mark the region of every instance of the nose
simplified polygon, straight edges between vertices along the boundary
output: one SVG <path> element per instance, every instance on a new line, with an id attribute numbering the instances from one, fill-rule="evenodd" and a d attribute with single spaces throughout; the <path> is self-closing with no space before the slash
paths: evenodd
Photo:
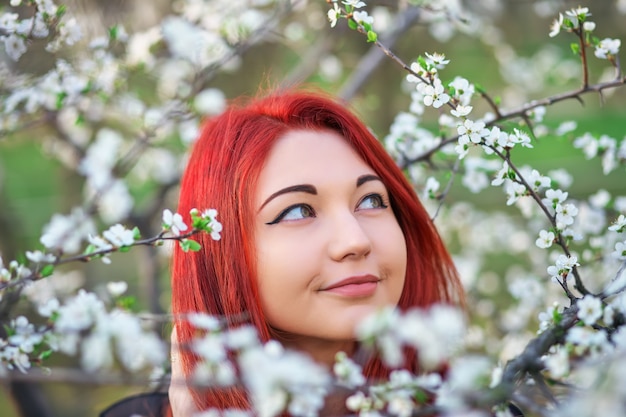
<path id="1" fill-rule="evenodd" d="M 333 260 L 338 262 L 348 259 L 357 259 L 368 256 L 372 249 L 370 237 L 364 228 L 364 226 L 358 218 L 352 213 L 348 212 L 337 216 L 329 224 L 329 252 L 330 256 Z"/>

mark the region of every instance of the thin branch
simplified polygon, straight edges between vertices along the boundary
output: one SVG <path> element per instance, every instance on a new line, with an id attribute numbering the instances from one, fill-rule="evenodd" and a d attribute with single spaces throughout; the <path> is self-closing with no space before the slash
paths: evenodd
<path id="1" fill-rule="evenodd" d="M 377 44 L 378 48 L 372 48 L 363 56 L 355 67 L 356 69 L 344 83 L 338 96 L 345 101 L 349 101 L 379 66 L 387 54 L 384 50 L 389 50 L 396 42 L 399 37 L 412 27 L 415 22 L 421 15 L 421 8 L 413 6 L 411 6 L 398 12 L 390 26 L 393 29 L 381 35 L 382 41 Z"/>
<path id="2" fill-rule="evenodd" d="M 104 249 L 85 254 L 86 253 L 63 258 L 59 257 L 53 262 L 44 264 L 56 266 L 73 262 L 88 262 L 96 258 L 136 246 L 154 246 L 163 241 L 170 240 L 175 240 L 180 241 L 204 231 L 200 229 L 193 229 L 189 232 L 176 236 L 164 236 L 165 232 L 161 232 L 156 236 L 149 238 L 138 240 L 131 245 L 120 247 L 113 247 L 108 249 Z M 0 291 L 23 284 L 27 282 L 35 281 L 44 278 L 41 274 L 41 270 L 37 270 L 27 276 L 6 282 L 0 283 Z"/>
<path id="3" fill-rule="evenodd" d="M 554 396 L 554 395 L 546 383 L 544 376 L 540 373 L 535 371 L 530 373 L 533 379 L 543 395 L 549 402 L 556 405 L 558 402 Z"/>
<path id="4" fill-rule="evenodd" d="M 551 415 L 550 411 L 539 405 L 532 399 L 518 392 L 514 392 L 512 395 L 511 400 L 515 403 L 519 405 L 524 409 L 531 411 L 535 415 L 539 416 L 544 417 Z"/>
<path id="5" fill-rule="evenodd" d="M 502 116 L 499 108 L 495 102 L 491 97 L 490 95 L 483 91 L 480 92 L 482 98 L 486 100 L 491 109 L 495 112 L 496 119 L 500 119 Z"/>
<path id="6" fill-rule="evenodd" d="M 541 371 L 544 367 L 540 358 L 546 354 L 552 346 L 562 341 L 566 331 L 575 325 L 578 321 L 578 307 L 574 304 L 563 311 L 561 321 L 552 327 L 546 330 L 537 337 L 529 342 L 521 354 L 508 362 L 503 371 L 502 382 L 503 386 L 512 386 L 524 377 L 526 373 Z"/>
<path id="7" fill-rule="evenodd" d="M 271 16 L 262 23 L 257 30 L 253 31 L 245 40 L 237 44 L 220 60 L 202 69 L 196 76 L 192 84 L 192 88 L 189 95 L 192 96 L 204 89 L 207 84 L 216 74 L 218 70 L 235 57 L 243 55 L 252 46 L 267 36 L 270 32 L 274 30 L 279 21 L 294 9 L 303 0 L 297 0 L 293 2 L 284 0 Z"/>
<path id="8" fill-rule="evenodd" d="M 127 386 L 145 386 L 156 382 L 160 384 L 169 382 L 169 376 L 155 380 L 145 376 L 138 376 L 134 373 L 116 373 L 100 371 L 96 373 L 90 373 L 80 370 L 69 368 L 61 368 L 43 369 L 35 368 L 30 369 L 28 373 L 23 373 L 15 371 L 0 374 L 0 381 L 38 382 L 44 380 L 47 382 L 68 383 L 67 384 L 100 386 L 108 385 Z"/>
<path id="9" fill-rule="evenodd" d="M 504 155 L 494 147 L 491 147 L 495 154 L 505 161 L 506 161 L 510 169 L 514 171 L 519 181 L 526 189 L 533 199 L 539 206 L 551 223 L 555 230 L 559 230 L 557 228 L 555 216 L 552 215 L 540 197 L 528 183 L 522 175 L 520 171 L 511 160 L 509 154 Z M 577 269 L 575 265 L 572 269 L 572 273 L 575 278 L 575 288 L 583 294 L 586 295 L 590 293 L 583 284 Z M 558 237 L 557 242 L 564 252 L 566 256 L 571 257 L 571 253 L 562 234 L 558 231 Z M 571 301 L 574 298 L 565 285 L 566 292 Z"/>
<path id="10" fill-rule="evenodd" d="M 586 51 L 586 42 L 584 38 L 585 34 L 584 35 L 584 31 L 581 25 L 575 32 L 579 38 L 580 52 L 581 60 L 583 75 L 583 88 L 586 88 L 588 86 L 589 74 L 587 58 Z"/>
<path id="11" fill-rule="evenodd" d="M 451 176 L 445 188 L 442 192 L 438 197 L 439 203 L 435 212 L 431 219 L 434 222 L 438 215 L 444 203 L 446 196 L 448 195 L 460 166 L 460 159 L 457 158 L 453 167 L 451 171 Z"/>

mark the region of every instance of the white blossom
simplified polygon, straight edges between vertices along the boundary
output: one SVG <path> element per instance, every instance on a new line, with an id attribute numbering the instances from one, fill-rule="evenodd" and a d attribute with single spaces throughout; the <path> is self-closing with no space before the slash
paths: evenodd
<path id="1" fill-rule="evenodd" d="M 266 345 L 246 350 L 239 355 L 239 362 L 243 381 L 248 390 L 255 409 L 260 417 L 271 417 L 277 415 L 286 409 L 290 414 L 298 416 L 309 416 L 316 415 L 324 404 L 324 398 L 329 387 L 330 377 L 324 368 L 319 365 L 307 356 L 299 352 L 284 350 L 274 341 L 270 341 Z"/>
<path id="2" fill-rule="evenodd" d="M 112 296 L 117 297 L 123 294 L 127 291 L 128 287 L 128 283 L 124 281 L 118 281 L 116 282 L 109 282 L 106 286 L 107 290 Z"/>
<path id="3" fill-rule="evenodd" d="M 13 335 L 9 336 L 8 340 L 13 346 L 17 346 L 22 352 L 31 353 L 34 349 L 35 345 L 39 344 L 43 339 L 42 333 L 37 331 L 32 323 L 31 324 L 25 316 L 20 316 L 11 321 L 11 327 L 14 331 Z"/>
<path id="4" fill-rule="evenodd" d="M 122 224 L 117 224 L 112 226 L 107 230 L 103 233 L 103 237 L 109 241 L 112 245 L 116 247 L 131 246 L 135 241 L 134 236 L 134 232 L 125 228 Z"/>
<path id="5" fill-rule="evenodd" d="M 27 51 L 27 47 L 25 41 L 21 36 L 12 34 L 3 38 L 4 43 L 6 52 L 9 57 L 15 61 L 18 61 L 23 54 Z"/>
<path id="6" fill-rule="evenodd" d="M 64 252 L 69 253 L 73 253 L 77 252 L 83 239 L 94 233 L 95 229 L 93 222 L 81 208 L 74 208 L 70 214 L 66 216 L 58 214 L 53 215 L 52 219 L 44 228 L 40 241 L 45 247 L 51 250 L 60 249 Z"/>
<path id="7" fill-rule="evenodd" d="M 576 256 L 559 255 L 556 260 L 555 265 L 549 266 L 546 271 L 554 278 L 561 278 L 564 274 L 567 275 L 575 266 L 579 266 L 579 264 Z"/>
<path id="8" fill-rule="evenodd" d="M 212 232 L 210 234 L 212 239 L 218 241 L 221 239 L 221 234 L 223 227 L 221 223 L 217 219 L 217 214 L 218 216 L 217 210 L 213 209 L 207 209 L 202 212 L 202 217 L 210 220 L 208 226 Z"/>
<path id="9" fill-rule="evenodd" d="M 450 61 L 446 59 L 444 54 L 436 53 L 425 53 L 426 57 L 426 62 L 438 69 L 443 69 Z"/>
<path id="10" fill-rule="evenodd" d="M 578 311 L 577 315 L 586 325 L 590 326 L 596 323 L 596 321 L 602 317 L 602 302 L 599 298 L 589 295 L 585 295 L 584 298 L 577 300 Z"/>
<path id="11" fill-rule="evenodd" d="M 183 220 L 182 216 L 178 213 L 172 213 L 172 211 L 168 209 L 164 209 L 162 217 L 162 223 L 165 230 L 169 230 L 176 236 L 180 236 L 181 232 L 182 232 L 188 229 L 188 227 Z"/>
<path id="12" fill-rule="evenodd" d="M 626 260 L 626 240 L 624 241 L 615 243 L 614 250 L 611 255 L 615 258 L 619 260 Z"/>
<path id="13" fill-rule="evenodd" d="M 560 31 L 563 24 L 563 14 L 559 12 L 559 17 L 552 22 L 550 26 L 550 31 L 549 35 L 550 37 L 554 37 L 559 34 Z"/>
<path id="14" fill-rule="evenodd" d="M 435 108 L 439 108 L 443 105 L 449 102 L 450 98 L 448 94 L 444 92 L 444 88 L 440 79 L 436 78 L 432 85 L 426 85 L 421 92 L 424 96 L 423 101 L 424 105 L 431 106 Z"/>
<path id="15" fill-rule="evenodd" d="M 357 23 L 364 24 L 373 24 L 374 19 L 370 16 L 369 15 L 367 11 L 357 11 L 353 12 L 353 18 Z"/>
<path id="16" fill-rule="evenodd" d="M 604 59 L 608 59 L 609 56 L 614 56 L 618 54 L 621 43 L 621 39 L 616 39 L 606 38 L 602 40 L 596 45 L 594 53 L 597 58 Z"/>
<path id="17" fill-rule="evenodd" d="M 543 230 L 542 229 L 539 233 L 539 239 L 538 237 L 535 243 L 537 247 L 544 249 L 551 247 L 554 242 L 555 236 L 554 232 Z"/>
<path id="18" fill-rule="evenodd" d="M 196 95 L 194 102 L 195 108 L 202 114 L 216 115 L 222 112 L 225 108 L 226 102 L 224 94 L 221 90 L 214 88 L 210 88 L 202 91 Z"/>
<path id="19" fill-rule="evenodd" d="M 355 8 L 360 8 L 366 6 L 366 5 L 363 1 L 357 0 L 344 0 L 341 2 L 345 5 Z"/>
<path id="20" fill-rule="evenodd" d="M 625 230 L 626 226 L 626 217 L 624 214 L 620 214 L 618 218 L 615 221 L 608 229 L 608 230 L 618 232 L 622 232 Z"/>
<path id="21" fill-rule="evenodd" d="M 336 24 L 338 20 L 341 15 L 341 11 L 338 6 L 337 3 L 333 3 L 333 8 L 327 11 L 327 17 L 331 25 L 331 27 L 335 27 Z"/>
<path id="22" fill-rule="evenodd" d="M 573 224 L 574 220 L 578 213 L 578 208 L 572 204 L 560 204 L 560 203 L 555 206 L 557 227 L 560 229 L 564 229 L 566 225 L 567 226 Z"/>
<path id="23" fill-rule="evenodd" d="M 471 113 L 471 112 L 473 108 L 472 106 L 468 106 L 458 105 L 457 107 L 449 112 L 453 115 L 460 118 L 464 117 Z"/>
<path id="24" fill-rule="evenodd" d="M 561 378 L 567 375 L 570 371 L 569 353 L 566 348 L 560 346 L 556 348 L 556 352 L 549 355 L 543 358 L 543 362 L 553 378 Z"/>
<path id="25" fill-rule="evenodd" d="M 566 200 L 568 196 L 568 193 L 563 191 L 559 189 L 556 190 L 552 189 L 548 189 L 545 194 L 545 198 L 542 200 L 545 205 L 555 208 Z"/>
<path id="26" fill-rule="evenodd" d="M 468 80 L 464 78 L 458 76 L 448 85 L 453 88 L 454 88 L 455 96 L 459 100 L 461 105 L 468 106 L 475 92 L 475 88 L 473 84 L 470 84 Z"/>
<path id="27" fill-rule="evenodd" d="M 26 256 L 31 262 L 38 263 L 51 263 L 55 262 L 56 258 L 53 254 L 47 253 L 47 254 L 42 252 L 38 250 L 34 251 L 26 251 Z"/>
<path id="28" fill-rule="evenodd" d="M 362 372 L 362 368 L 352 360 L 343 352 L 338 352 L 335 357 L 335 362 L 333 366 L 333 372 L 337 379 L 337 383 L 348 388 L 355 388 L 362 385 L 366 382 Z"/>
<path id="29" fill-rule="evenodd" d="M 97 298 L 95 294 L 80 290 L 78 294 L 65 302 L 58 310 L 58 317 L 54 324 L 55 330 L 61 334 L 70 333 L 77 333 L 87 329 L 95 323 L 99 317 L 106 313 L 103 302 Z"/>

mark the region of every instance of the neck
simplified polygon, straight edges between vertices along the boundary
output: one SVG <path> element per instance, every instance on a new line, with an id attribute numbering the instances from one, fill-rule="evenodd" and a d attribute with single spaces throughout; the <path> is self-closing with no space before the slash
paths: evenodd
<path id="1" fill-rule="evenodd" d="M 331 370 L 335 362 L 335 355 L 341 351 L 345 352 L 348 356 L 352 356 L 356 350 L 357 344 L 354 340 L 332 340 L 295 335 L 291 333 L 284 332 L 276 329 L 272 329 L 271 334 L 272 338 L 278 341 L 286 348 L 299 351 L 309 355 L 315 362 Z"/>

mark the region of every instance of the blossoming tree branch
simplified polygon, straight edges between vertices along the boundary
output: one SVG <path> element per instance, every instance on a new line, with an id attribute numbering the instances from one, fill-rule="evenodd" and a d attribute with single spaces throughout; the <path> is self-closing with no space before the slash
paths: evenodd
<path id="1" fill-rule="evenodd" d="M 12 0 L 0 9 L 0 39 L 11 65 L 2 65 L 0 143 L 45 129 L 52 138 L 37 144 L 83 179 L 82 202 L 66 214 L 52 213 L 35 248 L 22 249 L 14 258 L 0 258 L 0 377 L 8 382 L 33 379 L 62 380 L 67 370 L 50 365 L 59 353 L 76 358 L 77 371 L 67 381 L 121 381 L 130 373 L 143 383 L 167 381 L 168 345 L 155 330 L 154 323 L 172 318 L 137 313 L 125 279 L 108 282 L 100 292 L 70 285 L 68 269 L 96 260 L 110 265 L 114 251 L 129 256 L 144 248 L 156 257 L 170 240 L 190 251 L 199 250 L 195 235 L 206 232 L 218 241 L 222 230 L 215 211 L 203 206 L 191 212 L 191 225 L 168 208 L 188 147 L 197 135 L 202 118 L 222 112 L 226 96 L 213 77 L 236 67 L 244 52 L 272 41 L 272 32 L 282 30 L 296 39 L 303 30 L 298 18 L 317 6 L 318 23 L 332 27 L 332 36 L 340 39 L 343 22 L 400 67 L 397 73 L 410 97 L 408 108 L 398 114 L 382 140 L 427 203 L 445 240 L 456 245 L 455 260 L 476 307 L 468 316 L 447 306 L 403 313 L 390 309 L 364 319 L 356 333 L 364 349 L 378 349 L 392 372 L 388 380 L 366 386 L 361 367 L 346 355 L 337 355 L 335 366 L 329 372 L 301 353 L 286 350 L 276 342 L 261 343 L 251 326 L 227 330 L 226 322 L 246 318 L 191 315 L 187 318 L 199 335 L 189 347 L 201 360 L 191 381 L 171 381 L 199 386 L 245 386 L 255 410 L 238 411 L 248 415 L 274 416 L 286 411 L 297 416 L 318 415 L 327 394 L 339 388 L 351 390 L 345 406 L 360 416 L 483 415 L 510 416 L 512 402 L 530 416 L 596 415 L 601 404 L 604 415 L 625 416 L 626 334 L 626 196 L 599 189 L 586 197 L 572 192 L 573 175 L 558 166 L 544 173 L 530 165 L 519 154 L 533 151 L 539 142 L 564 137 L 588 159 L 598 159 L 604 175 L 624 168 L 626 140 L 579 130 L 575 121 L 565 121 L 555 127 L 546 122 L 550 111 L 565 102 L 598 95 L 603 103 L 626 84 L 619 57 L 621 43 L 593 21 L 593 10 L 585 7 L 556 11 L 545 42 L 569 36 L 578 88 L 511 104 L 462 75 L 447 75 L 454 56 L 418 50 L 410 64 L 384 43 L 385 30 L 378 31 L 379 21 L 392 21 L 387 10 L 358 0 L 308 2 L 298 1 L 181 1 L 172 13 L 148 29 L 129 34 L 122 25 L 111 26 L 105 34 L 86 40 L 78 15 L 51 0 Z M 477 38 L 494 28 L 480 16 L 451 2 L 424 1 L 408 7 L 443 41 L 449 31 L 460 30 Z M 450 201 L 454 181 L 476 195 L 491 187 L 503 190 L 502 211 L 486 213 L 466 202 Z M 507 51 L 500 65 L 518 77 L 507 80 L 512 88 L 529 89 L 542 80 L 539 72 L 525 85 L 511 49 L 495 36 L 488 41 L 495 51 Z M 399 368 L 405 346 L 417 349 L 423 374 L 414 375 Z M 44 73 L 20 73 L 20 61 L 38 52 L 50 62 Z M 488 264 L 504 252 L 517 259 L 499 278 Z M 153 76 L 154 97 L 138 92 L 131 79 L 145 73 Z M 498 284 L 513 299 L 508 306 L 497 306 Z M 609 77 L 597 77 L 594 59 L 607 66 Z M 332 77 L 332 58 L 321 72 Z"/>

